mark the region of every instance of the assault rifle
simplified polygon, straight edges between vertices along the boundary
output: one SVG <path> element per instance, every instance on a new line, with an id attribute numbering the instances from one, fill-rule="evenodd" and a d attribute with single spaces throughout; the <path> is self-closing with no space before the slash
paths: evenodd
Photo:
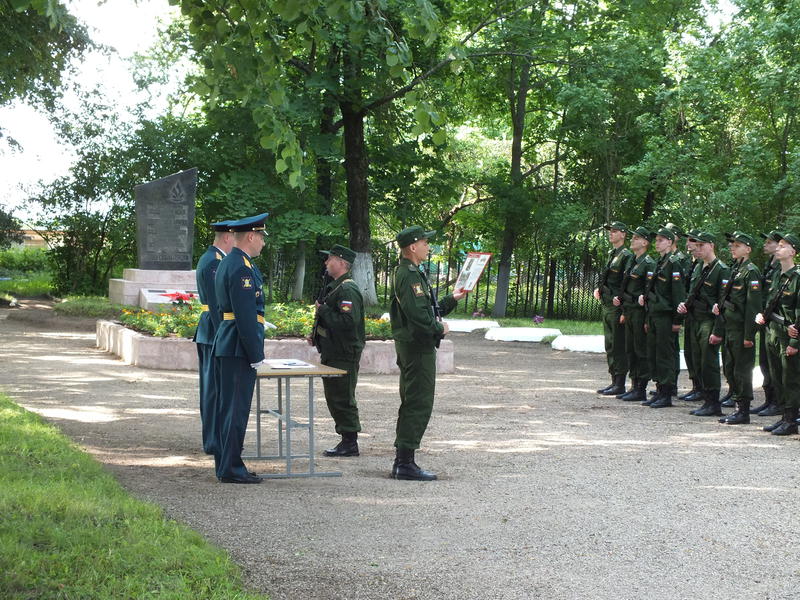
<path id="1" fill-rule="evenodd" d="M 700 279 L 697 286 L 690 292 L 690 294 L 684 302 L 688 314 L 692 310 L 694 306 L 699 300 L 699 295 L 705 282 L 713 269 L 719 263 L 717 259 L 716 262 L 713 263 L 704 267 L 701 273 Z"/>
<path id="2" fill-rule="evenodd" d="M 424 268 L 421 272 L 430 292 L 431 306 L 432 313 L 435 321 L 440 322 L 442 321 L 442 312 L 438 302 L 437 295 L 431 285 L 426 273 L 425 273 Z M 437 333 L 434 337 L 435 341 L 435 346 L 439 349 L 441 341 L 445 335 Z"/>
<path id="3" fill-rule="evenodd" d="M 780 287 L 775 295 L 766 307 L 764 312 L 762 313 L 766 321 L 771 320 L 780 325 L 786 325 L 786 321 L 784 317 L 776 313 L 775 311 L 779 303 L 783 293 L 788 286 L 791 280 L 791 276 L 786 278 L 786 280 Z"/>
<path id="4" fill-rule="evenodd" d="M 322 274 L 322 284 L 318 294 L 316 300 L 320 305 L 324 304 L 327 298 L 327 286 L 332 280 L 323 263 Z M 321 336 L 319 323 L 318 310 L 316 310 L 311 335 L 312 344 L 320 353 L 321 351 L 318 338 Z"/>

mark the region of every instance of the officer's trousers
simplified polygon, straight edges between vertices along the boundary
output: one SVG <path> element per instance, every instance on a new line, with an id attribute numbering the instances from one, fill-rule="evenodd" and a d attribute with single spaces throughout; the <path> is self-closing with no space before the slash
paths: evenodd
<path id="1" fill-rule="evenodd" d="M 676 386 L 677 381 L 677 372 L 675 368 L 675 336 L 672 331 L 673 318 L 671 313 L 650 313 L 647 318 L 648 330 L 647 337 L 648 357 L 650 364 L 650 377 L 654 382 L 664 385 Z"/>
<path id="2" fill-rule="evenodd" d="M 321 364 L 335 368 L 347 371 L 347 375 L 340 377 L 326 377 L 322 378 L 326 401 L 330 413 L 335 423 L 335 429 L 337 434 L 356 432 L 361 432 L 361 427 L 358 408 L 355 397 L 355 392 L 358 381 L 360 354 L 353 359 L 338 359 L 326 356 L 321 358 Z"/>
<path id="3" fill-rule="evenodd" d="M 696 371 L 696 377 L 701 390 L 714 392 L 720 390 L 721 384 L 719 361 L 720 344 L 715 345 L 709 344 L 709 337 L 714 329 L 715 318 L 698 318 L 690 316 L 693 321 L 692 353 Z"/>
<path id="4" fill-rule="evenodd" d="M 647 343 L 647 337 L 644 331 L 645 315 L 645 308 L 631 308 L 625 310 L 625 321 L 624 325 L 625 331 L 625 345 L 628 365 L 631 379 L 634 380 L 639 379 L 647 381 L 650 379 L 650 367 L 648 358 Z"/>
<path id="5" fill-rule="evenodd" d="M 625 341 L 625 326 L 619 323 L 619 318 L 622 313 L 621 307 L 617 307 L 612 304 L 603 304 L 603 311 L 604 339 L 609 372 L 612 376 L 617 375 L 623 376 L 627 374 L 628 368 Z"/>
<path id="6" fill-rule="evenodd" d="M 400 370 L 399 391 L 401 404 L 398 413 L 395 448 L 414 450 L 420 448 L 420 443 L 429 422 L 433 406 L 435 387 L 436 363 L 436 348 L 421 348 L 420 344 L 395 341 L 395 347 L 397 355 L 397 364 Z"/>
<path id="7" fill-rule="evenodd" d="M 237 478 L 247 478 L 248 472 L 241 457 L 256 378 L 256 370 L 251 367 L 247 359 L 236 357 L 216 357 L 218 389 L 218 405 L 217 420 L 218 446 L 215 453 L 216 477 Z"/>
<path id="8" fill-rule="evenodd" d="M 728 381 L 730 385 L 734 400 L 738 402 L 752 402 L 753 397 L 752 376 L 755 360 L 755 346 L 748 348 L 744 348 L 744 324 L 726 322 L 724 345 L 729 363 L 728 371 L 729 377 Z"/>
<path id="9" fill-rule="evenodd" d="M 199 407 L 200 411 L 203 449 L 206 454 L 213 454 L 216 446 L 216 428 L 217 398 L 216 369 L 211 344 L 196 343 L 197 347 L 199 370 Z"/>
<path id="10" fill-rule="evenodd" d="M 781 410 L 800 407 L 800 353 L 788 358 L 785 351 L 790 339 L 784 327 L 770 321 L 767 326 L 767 352 L 772 383 L 775 393 L 775 401 Z"/>

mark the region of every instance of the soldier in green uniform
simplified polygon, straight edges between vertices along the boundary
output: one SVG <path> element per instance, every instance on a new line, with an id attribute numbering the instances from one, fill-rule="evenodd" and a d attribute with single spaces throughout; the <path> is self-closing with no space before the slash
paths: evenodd
<path id="1" fill-rule="evenodd" d="M 676 338 L 674 334 L 680 332 L 683 316 L 677 313 L 677 307 L 685 299 L 686 293 L 682 266 L 679 261 L 671 252 L 671 247 L 676 237 L 674 232 L 662 226 L 658 231 L 655 240 L 655 247 L 660 256 L 656 264 L 653 274 L 649 279 L 645 292 L 639 299 L 639 304 L 647 309 L 646 326 L 648 354 L 651 379 L 656 382 L 656 395 L 641 404 L 657 408 L 672 406 L 671 399 L 677 388 L 677 372 L 674 358 Z"/>
<path id="2" fill-rule="evenodd" d="M 203 449 L 206 454 L 213 454 L 216 443 L 215 428 L 217 405 L 217 396 L 215 366 L 212 351 L 213 340 L 221 319 L 216 298 L 215 279 L 217 269 L 221 261 L 230 251 L 233 246 L 233 235 L 229 229 L 229 220 L 211 224 L 215 234 L 213 243 L 199 259 L 196 269 L 196 282 L 202 311 L 193 341 L 197 344 L 199 380 L 200 411 Z"/>
<path id="3" fill-rule="evenodd" d="M 229 223 L 234 235 L 234 248 L 219 264 L 215 281 L 215 288 L 219 311 L 222 318 L 214 340 L 213 349 L 218 376 L 217 446 L 214 453 L 217 477 L 220 482 L 246 484 L 260 483 L 263 479 L 248 471 L 243 462 L 241 456 L 256 378 L 256 369 L 264 362 L 264 299 L 261 274 L 252 259 L 259 255 L 265 244 L 264 224 L 267 213 Z"/>
<path id="4" fill-rule="evenodd" d="M 697 376 L 691 349 L 692 345 L 690 342 L 693 336 L 692 323 L 688 318 L 684 324 L 684 341 L 683 350 L 688 376 L 692 384 L 692 389 L 688 392 L 677 397 L 686 401 L 699 401 L 701 397 L 700 387 L 697 382 Z M 689 232 L 683 235 L 686 239 L 686 246 L 687 254 L 691 259 L 686 267 L 684 280 L 686 285 L 686 292 L 688 293 L 692 275 L 699 261 L 694 255 L 695 245 L 691 238 L 700 231 L 692 228 Z"/>
<path id="5" fill-rule="evenodd" d="M 759 328 L 759 366 L 762 373 L 763 381 L 762 387 L 765 393 L 765 400 L 763 404 L 751 409 L 751 414 L 757 414 L 761 416 L 775 416 L 781 414 L 780 409 L 775 401 L 775 395 L 768 364 L 766 341 L 768 336 L 765 328 Z M 762 273 L 762 298 L 765 304 L 768 293 L 775 277 L 780 274 L 780 262 L 774 258 L 774 253 L 781 238 L 779 231 L 773 230 L 766 234 L 760 234 L 764 240 L 763 251 L 768 258 Z"/>
<path id="6" fill-rule="evenodd" d="M 654 234 L 645 227 L 641 226 L 633 230 L 630 247 L 634 256 L 624 274 L 621 288 L 623 292 L 613 300 L 614 306 L 622 306 L 627 359 L 632 385 L 631 391 L 616 396 L 625 401 L 644 401 L 646 397 L 646 389 L 650 376 L 650 371 L 647 353 L 647 337 L 644 329 L 645 321 L 645 309 L 638 302 L 640 296 L 644 294 L 648 277 L 652 277 L 655 267 L 655 261 L 647 253 Z"/>
<path id="7" fill-rule="evenodd" d="M 672 222 L 669 222 L 663 226 L 672 231 L 675 235 L 675 239 L 672 244 L 670 250 L 671 254 L 678 262 L 681 266 L 682 271 L 688 294 L 688 283 L 695 263 L 692 254 L 688 253 L 688 247 L 689 241 L 687 236 L 687 253 L 683 253 L 678 246 L 678 241 L 687 235 L 681 228 Z M 680 333 L 675 333 L 675 358 L 674 356 L 676 373 L 680 376 Z M 677 396 L 677 388 L 673 393 Z M 686 334 L 684 329 L 684 338 Z"/>
<path id="8" fill-rule="evenodd" d="M 607 356 L 608 368 L 612 380 L 609 386 L 599 389 L 597 393 L 605 395 L 617 395 L 625 392 L 625 382 L 628 370 L 625 342 L 625 329 L 621 319 L 622 315 L 622 307 L 614 305 L 613 300 L 622 294 L 621 286 L 622 281 L 633 255 L 624 245 L 628 227 L 623 222 L 615 221 L 603 227 L 608 230 L 608 238 L 613 247 L 600 277 L 600 285 L 594 291 L 594 298 L 602 303 L 605 348 Z"/>
<path id="9" fill-rule="evenodd" d="M 750 422 L 750 406 L 753 398 L 752 377 L 755 359 L 755 334 L 756 330 L 755 317 L 763 308 L 760 269 L 749 259 L 756 240 L 745 233 L 737 231 L 732 234 L 731 256 L 738 263 L 738 269 L 731 276 L 725 287 L 721 301 L 712 310 L 724 323 L 724 345 L 728 350 L 730 382 L 737 411 L 719 420 L 726 424 L 745 424 Z"/>
<path id="10" fill-rule="evenodd" d="M 730 356 L 728 344 L 722 342 L 720 350 L 722 365 L 722 371 L 727 387 L 727 391 L 720 399 L 720 403 L 722 407 L 733 407 L 735 404 L 733 382 L 733 358 Z M 728 233 L 724 233 L 727 243 L 728 251 L 732 258 L 730 266 L 730 277 L 729 281 L 735 279 L 741 264 L 740 260 L 733 258 L 733 254 L 734 234 Z M 728 282 L 722 284 L 727 288 Z"/>
<path id="11" fill-rule="evenodd" d="M 397 234 L 396 240 L 401 250 L 401 258 L 394 274 L 390 316 L 398 366 L 400 370 L 399 391 L 401 403 L 399 407 L 395 441 L 396 456 L 391 474 L 394 479 L 427 481 L 436 479 L 436 474 L 423 470 L 415 463 L 414 454 L 419 447 L 431 415 L 434 397 L 436 368 L 436 350 L 442 337 L 448 333 L 448 325 L 439 319 L 454 309 L 458 301 L 466 295 L 465 291 L 457 290 L 437 303 L 435 293 L 420 266 L 429 253 L 428 240 L 435 232 L 425 230 L 419 226 L 410 226 Z"/>
<path id="12" fill-rule="evenodd" d="M 767 326 L 767 349 L 770 372 L 775 394 L 775 400 L 782 412 L 782 418 L 774 424 L 764 427 L 764 431 L 769 431 L 774 435 L 783 435 L 796 434 L 798 430 L 797 418 L 800 402 L 800 339 L 790 337 L 789 326 L 796 325 L 800 316 L 800 303 L 797 298 L 800 291 L 800 273 L 794 264 L 794 260 L 800 247 L 800 238 L 791 233 L 783 233 L 774 255 L 780 264 L 781 272 L 774 278 L 767 300 L 765 310 L 756 317 L 756 323 Z"/>
<path id="13" fill-rule="evenodd" d="M 327 405 L 335 424 L 336 432 L 341 435 L 341 441 L 333 448 L 324 451 L 325 456 L 336 457 L 359 456 L 359 449 L 357 440 L 361 427 L 355 393 L 358 378 L 360 357 L 365 344 L 365 333 L 363 299 L 360 291 L 351 276 L 350 270 L 357 254 L 349 248 L 335 244 L 328 253 L 325 263 L 327 272 L 332 279 L 326 286 L 321 297 L 316 303 L 316 317 L 313 335 L 313 343 L 320 353 L 322 364 L 347 371 L 347 376 L 322 379 Z"/>
<path id="14" fill-rule="evenodd" d="M 716 257 L 714 235 L 706 231 L 701 231 L 691 238 L 695 243 L 695 254 L 702 262 L 693 274 L 688 297 L 678 308 L 678 313 L 686 315 L 693 321 L 694 335 L 691 341 L 698 381 L 702 388 L 704 402 L 701 407 L 689 413 L 698 416 L 722 416 L 719 399 L 720 388 L 719 349 L 724 332 L 722 322 L 717 319 L 712 311 L 714 305 L 719 303 L 723 287 L 723 281 L 727 282 L 730 277 L 730 269 Z"/>

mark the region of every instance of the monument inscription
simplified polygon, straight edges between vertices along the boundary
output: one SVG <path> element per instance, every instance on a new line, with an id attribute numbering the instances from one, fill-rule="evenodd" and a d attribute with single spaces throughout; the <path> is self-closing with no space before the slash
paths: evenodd
<path id="1" fill-rule="evenodd" d="M 198 168 L 192 168 L 151 182 L 135 186 L 135 204 L 137 220 L 138 256 L 138 265 L 140 269 L 155 270 L 192 270 L 193 229 Z"/>

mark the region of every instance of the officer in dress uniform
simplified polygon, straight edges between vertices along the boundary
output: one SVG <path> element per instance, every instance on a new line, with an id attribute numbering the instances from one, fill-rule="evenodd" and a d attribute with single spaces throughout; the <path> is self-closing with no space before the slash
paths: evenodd
<path id="1" fill-rule="evenodd" d="M 765 400 L 763 404 L 751 409 L 751 414 L 757 414 L 761 416 L 775 416 L 781 414 L 780 409 L 775 400 L 774 388 L 769 369 L 766 344 L 767 336 L 767 329 L 762 327 L 759 330 L 759 367 L 762 373 L 763 379 L 762 387 L 765 393 Z M 778 230 L 773 230 L 766 234 L 762 233 L 759 235 L 764 239 L 763 246 L 763 252 L 768 257 L 762 272 L 762 299 L 765 305 L 774 278 L 780 274 L 780 262 L 774 258 L 774 253 L 781 238 Z"/>
<path id="2" fill-rule="evenodd" d="M 768 296 L 765 310 L 756 317 L 756 323 L 767 326 L 767 348 L 770 373 L 775 394 L 775 401 L 781 409 L 782 418 L 777 422 L 762 429 L 776 435 L 788 435 L 798 433 L 797 417 L 800 400 L 800 339 L 790 336 L 789 326 L 796 331 L 796 326 L 800 317 L 800 273 L 794 261 L 800 247 L 800 239 L 794 233 L 783 233 L 774 254 L 780 265 L 780 273 L 775 275 Z"/>
<path id="3" fill-rule="evenodd" d="M 672 406 L 671 399 L 677 388 L 677 371 L 675 363 L 675 355 L 676 333 L 680 332 L 683 316 L 677 313 L 677 307 L 685 299 L 686 291 L 682 266 L 679 260 L 670 252 L 677 235 L 671 230 L 663 226 L 658 230 L 655 240 L 655 246 L 659 256 L 653 275 L 649 279 L 644 293 L 639 299 L 639 305 L 647 307 L 646 328 L 651 380 L 656 381 L 656 395 L 642 402 L 643 405 L 659 408 Z"/>
<path id="4" fill-rule="evenodd" d="M 755 239 L 743 232 L 735 231 L 731 236 L 732 241 L 731 254 L 733 259 L 738 262 L 738 268 L 725 286 L 721 302 L 713 308 L 714 314 L 724 321 L 724 345 L 727 349 L 732 396 L 737 410 L 732 414 L 719 420 L 726 424 L 745 424 L 750 422 L 750 406 L 753 398 L 752 377 L 755 359 L 755 335 L 757 328 L 755 321 L 756 315 L 763 310 L 760 269 L 750 260 L 751 251 L 755 244 Z"/>
<path id="5" fill-rule="evenodd" d="M 329 255 L 325 262 L 327 273 L 332 280 L 327 284 L 316 304 L 316 319 L 313 334 L 313 343 L 320 353 L 322 364 L 347 371 L 347 376 L 322 379 L 327 405 L 335 424 L 336 432 L 341 435 L 341 441 L 333 448 L 324 451 L 325 456 L 336 457 L 359 456 L 358 437 L 361 427 L 355 393 L 358 378 L 360 357 L 365 344 L 365 333 L 363 299 L 360 291 L 351 276 L 350 269 L 356 257 L 355 251 L 341 245 L 334 245 L 331 250 L 322 253 Z"/>
<path id="6" fill-rule="evenodd" d="M 702 262 L 693 274 L 688 297 L 678 308 L 678 312 L 687 316 L 693 321 L 694 335 L 691 341 L 698 382 L 702 387 L 704 405 L 689 413 L 696 416 L 721 416 L 720 392 L 719 348 L 723 339 L 724 331 L 722 322 L 715 318 L 713 311 L 714 305 L 719 303 L 723 287 L 723 281 L 727 282 L 730 277 L 730 269 L 715 256 L 715 235 L 706 231 L 701 231 L 691 238 L 695 244 L 695 254 Z"/>
<path id="7" fill-rule="evenodd" d="M 598 389 L 597 393 L 604 395 L 617 395 L 625 393 L 625 382 L 628 370 L 625 340 L 625 330 L 622 320 L 622 307 L 614 305 L 613 299 L 620 296 L 622 292 L 621 287 L 623 276 L 633 258 L 633 254 L 624 246 L 628 227 L 618 220 L 604 226 L 608 231 L 608 238 L 613 247 L 609 252 L 608 260 L 601 274 L 598 288 L 594 290 L 594 298 L 602 303 L 605 347 L 609 373 L 611 377 L 611 385 Z"/>
<path id="8" fill-rule="evenodd" d="M 394 274 L 390 316 L 398 366 L 400 370 L 399 391 L 401 401 L 396 428 L 396 456 L 391 474 L 392 478 L 403 480 L 435 480 L 437 475 L 419 468 L 414 459 L 414 452 L 418 449 L 431 415 L 434 397 L 436 366 L 436 349 L 441 338 L 449 332 L 448 326 L 438 318 L 448 314 L 467 293 L 463 290 L 456 290 L 437 304 L 435 294 L 424 272 L 420 270 L 420 265 L 429 253 L 428 240 L 436 232 L 424 230 L 421 226 L 411 226 L 397 233 L 396 240 L 401 250 L 401 258 Z M 435 314 L 437 307 L 439 315 Z"/>
<path id="9" fill-rule="evenodd" d="M 234 233 L 234 248 L 218 265 L 215 287 L 221 321 L 214 340 L 213 350 L 218 374 L 217 448 L 214 453 L 217 477 L 221 483 L 259 484 L 263 480 L 246 469 L 241 457 L 258 367 L 264 361 L 264 298 L 261 273 L 253 261 L 261 252 L 265 244 L 265 223 L 267 212 L 259 215 L 232 222 L 228 225 Z"/>
<path id="10" fill-rule="evenodd" d="M 634 256 L 623 276 L 621 296 L 614 297 L 614 306 L 622 306 L 625 331 L 625 340 L 628 365 L 633 389 L 616 397 L 625 401 L 646 401 L 646 389 L 650 376 L 649 364 L 647 354 L 647 338 L 644 330 L 645 320 L 645 309 L 637 301 L 644 292 L 648 277 L 652 277 L 655 267 L 655 262 L 647 253 L 654 234 L 645 227 L 641 226 L 633 230 L 630 246 Z"/>
<path id="11" fill-rule="evenodd" d="M 199 391 L 203 449 L 206 454 L 213 454 L 216 442 L 215 425 L 217 406 L 217 394 L 214 361 L 212 353 L 213 340 L 221 319 L 216 298 L 215 283 L 216 272 L 221 261 L 230 251 L 233 246 L 233 235 L 230 231 L 229 225 L 230 221 L 222 221 L 210 225 L 215 233 L 213 242 L 199 259 L 196 269 L 196 282 L 202 310 L 194 338 L 197 345 L 199 368 Z"/>

